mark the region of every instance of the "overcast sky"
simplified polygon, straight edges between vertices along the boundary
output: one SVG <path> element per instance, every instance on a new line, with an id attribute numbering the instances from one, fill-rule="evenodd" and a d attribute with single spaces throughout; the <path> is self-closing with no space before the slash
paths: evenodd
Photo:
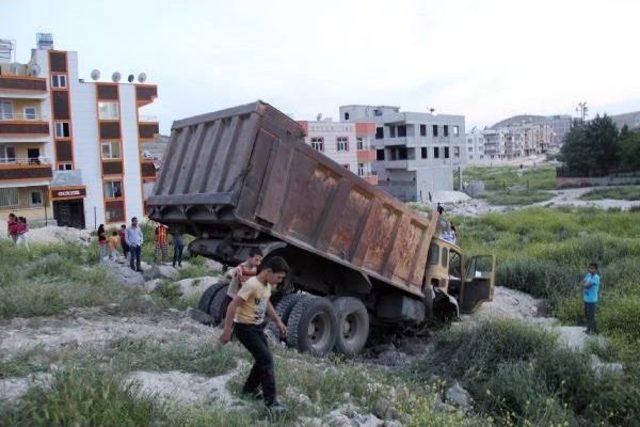
<path id="1" fill-rule="evenodd" d="M 467 127 L 488 125 L 514 114 L 575 114 L 575 104 L 587 100 L 592 115 L 598 112 L 616 113 L 640 110 L 640 87 L 637 26 L 640 15 L 640 0 L 535 0 L 315 1 L 154 1 L 148 0 L 72 1 L 0 0 L 0 37 L 17 40 L 17 62 L 27 62 L 37 32 L 53 32 L 55 48 L 79 51 L 80 76 L 89 79 L 90 70 L 97 68 L 107 80 L 116 69 L 124 75 L 146 71 L 150 82 L 159 85 L 159 98 L 147 113 L 159 115 L 162 131 L 166 133 L 175 119 L 262 99 L 298 119 L 314 119 L 317 113 L 337 119 L 339 104 L 375 104 L 396 105 L 408 111 L 424 111 L 431 106 L 439 113 L 465 114 Z"/>

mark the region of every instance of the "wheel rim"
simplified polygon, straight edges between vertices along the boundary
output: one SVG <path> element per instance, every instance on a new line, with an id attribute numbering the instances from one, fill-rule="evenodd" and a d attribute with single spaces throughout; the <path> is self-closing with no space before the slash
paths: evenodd
<path id="1" fill-rule="evenodd" d="M 314 350 L 322 350 L 329 343 L 331 323 L 329 313 L 321 312 L 316 314 L 310 319 L 307 330 L 307 335 L 309 343 Z"/>
<path id="2" fill-rule="evenodd" d="M 354 313 L 350 313 L 346 315 L 342 323 L 342 336 L 345 341 L 351 341 L 358 334 L 359 326 L 359 321 L 358 316 Z"/>

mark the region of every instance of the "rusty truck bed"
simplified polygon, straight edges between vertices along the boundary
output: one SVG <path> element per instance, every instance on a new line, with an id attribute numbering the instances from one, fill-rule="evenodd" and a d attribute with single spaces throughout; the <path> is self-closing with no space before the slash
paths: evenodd
<path id="1" fill-rule="evenodd" d="M 435 231 L 437 214 L 430 220 L 414 212 L 403 203 L 368 183 L 304 143 L 304 131 L 296 122 L 268 104 L 259 102 L 177 121 L 173 124 L 171 136 L 159 178 L 148 201 L 149 217 L 165 224 L 198 224 L 199 231 L 217 225 L 226 227 L 232 232 L 235 227 L 249 227 L 299 248 L 347 266 L 368 276 L 417 295 L 422 295 L 422 284 L 430 241 Z"/>

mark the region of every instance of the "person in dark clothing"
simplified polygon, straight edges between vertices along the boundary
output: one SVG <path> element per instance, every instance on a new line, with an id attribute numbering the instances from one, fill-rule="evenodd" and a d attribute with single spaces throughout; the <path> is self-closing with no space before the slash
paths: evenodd
<path id="1" fill-rule="evenodd" d="M 184 247 L 184 243 L 182 234 L 180 230 L 175 230 L 173 234 L 173 244 L 174 248 L 173 257 L 173 265 L 174 269 L 177 266 L 181 267 L 182 259 L 182 255 Z"/>
<path id="2" fill-rule="evenodd" d="M 265 314 L 275 321 L 280 330 L 281 336 L 286 337 L 287 329 L 269 300 L 271 295 L 271 289 L 282 282 L 289 270 L 288 266 L 284 259 L 276 256 L 261 264 L 258 274 L 248 279 L 242 286 L 228 307 L 225 321 L 224 330 L 219 340 L 222 345 L 226 344 L 230 339 L 233 331 L 242 345 L 251 353 L 255 360 L 254 364 L 242 390 L 242 394 L 246 396 L 257 396 L 261 386 L 264 402 L 271 413 L 282 413 L 286 411 L 286 407 L 277 401 L 273 359 L 264 331 Z"/>
<path id="3" fill-rule="evenodd" d="M 122 248 L 123 254 L 125 258 L 128 258 L 129 251 L 129 247 L 127 243 L 125 238 L 126 226 L 125 224 L 122 224 L 120 230 L 118 231 L 118 235 L 120 239 L 120 243 Z"/>
<path id="4" fill-rule="evenodd" d="M 107 237 L 105 228 L 104 224 L 100 224 L 97 230 L 98 241 L 99 251 L 99 259 L 101 263 L 107 258 L 108 254 L 107 241 Z"/>

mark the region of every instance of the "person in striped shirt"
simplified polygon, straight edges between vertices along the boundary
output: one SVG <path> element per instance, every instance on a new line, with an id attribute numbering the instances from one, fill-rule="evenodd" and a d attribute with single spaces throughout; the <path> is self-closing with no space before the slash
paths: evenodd
<path id="1" fill-rule="evenodd" d="M 162 224 L 158 224 L 155 229 L 155 264 L 163 264 L 168 257 L 168 241 L 167 237 L 168 227 Z"/>

